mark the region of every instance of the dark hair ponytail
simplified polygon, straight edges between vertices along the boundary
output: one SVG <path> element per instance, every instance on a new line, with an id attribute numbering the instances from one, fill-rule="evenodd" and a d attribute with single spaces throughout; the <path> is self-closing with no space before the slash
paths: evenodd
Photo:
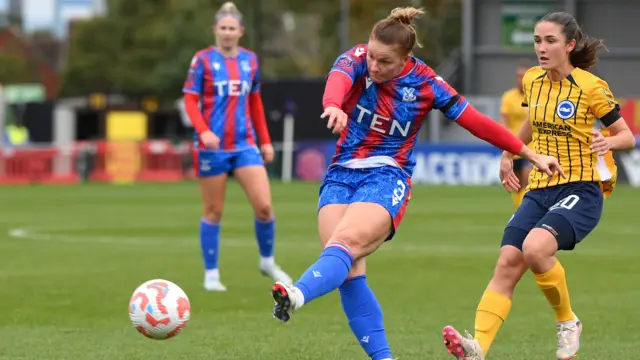
<path id="1" fill-rule="evenodd" d="M 567 41 L 575 40 L 577 44 L 569 56 L 570 61 L 573 66 L 584 70 L 588 70 L 594 66 L 598 60 L 598 52 L 606 47 L 602 39 L 592 38 L 585 35 L 573 16 L 564 12 L 556 12 L 548 14 L 542 18 L 539 22 L 551 22 L 562 26 L 563 33 Z"/>
<path id="2" fill-rule="evenodd" d="M 577 42 L 576 46 L 570 54 L 570 61 L 573 66 L 586 70 L 588 70 L 596 64 L 598 60 L 598 52 L 602 49 L 606 49 L 603 40 L 589 37 L 585 37 L 579 42 Z"/>

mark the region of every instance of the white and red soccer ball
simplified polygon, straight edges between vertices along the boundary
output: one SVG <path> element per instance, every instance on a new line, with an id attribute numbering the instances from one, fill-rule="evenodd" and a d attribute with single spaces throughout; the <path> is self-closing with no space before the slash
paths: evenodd
<path id="1" fill-rule="evenodd" d="M 190 318 L 190 303 L 186 294 L 179 286 L 167 280 L 159 279 L 154 279 L 146 282 L 141 285 L 134 291 L 129 304 L 129 313 L 131 321 L 138 331 L 146 337 L 159 340 L 172 338 L 182 331 L 187 324 Z"/>

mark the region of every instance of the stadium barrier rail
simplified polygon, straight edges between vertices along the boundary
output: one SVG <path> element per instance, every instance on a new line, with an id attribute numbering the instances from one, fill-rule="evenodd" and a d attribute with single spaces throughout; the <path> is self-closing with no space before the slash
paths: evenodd
<path id="1" fill-rule="evenodd" d="M 187 160 L 190 156 L 191 148 L 189 142 L 174 144 L 169 140 L 150 140 L 141 142 L 111 142 L 107 141 L 81 142 L 65 147 L 43 146 L 34 146 L 19 148 L 5 148 L 0 151 L 0 185 L 12 185 L 42 183 L 47 184 L 71 184 L 85 181 L 108 182 L 175 182 L 193 178 L 193 172 Z"/>
<path id="2" fill-rule="evenodd" d="M 0 185 L 10 185 L 44 183 L 49 184 L 70 184 L 88 181 L 125 183 L 140 182 L 176 182 L 194 179 L 191 140 L 178 143 L 163 139 L 138 142 L 111 142 L 105 141 L 79 142 L 67 147 L 42 146 L 23 148 L 6 148 L 0 150 Z M 500 182 L 498 176 L 501 151 L 489 145 L 470 143 L 418 143 L 415 149 L 416 163 L 412 179 L 414 184 L 460 186 L 498 186 Z M 270 176 L 286 182 L 292 179 L 304 181 L 321 181 L 336 149 L 336 141 L 300 141 L 288 144 L 275 144 L 276 161 L 268 166 Z M 640 188 L 640 146 L 630 152 L 614 153 L 619 169 L 619 182 Z"/>

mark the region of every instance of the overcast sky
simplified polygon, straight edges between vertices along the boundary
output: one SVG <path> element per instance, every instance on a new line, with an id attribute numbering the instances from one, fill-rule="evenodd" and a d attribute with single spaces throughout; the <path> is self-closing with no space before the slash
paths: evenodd
<path id="1" fill-rule="evenodd" d="M 55 25 L 55 20 L 56 0 L 22 0 L 23 4 L 23 14 L 24 26 L 27 31 L 43 28 L 52 29 Z M 62 15 L 63 19 L 73 17 L 84 17 L 92 13 L 92 4 L 97 2 L 94 0 L 58 0 L 63 2 L 62 10 Z M 0 0 L 0 11 L 6 10 L 8 7 L 9 0 Z"/>

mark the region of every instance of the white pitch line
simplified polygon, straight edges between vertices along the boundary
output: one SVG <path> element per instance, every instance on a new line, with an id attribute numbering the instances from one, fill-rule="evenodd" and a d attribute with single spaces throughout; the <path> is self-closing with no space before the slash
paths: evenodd
<path id="1" fill-rule="evenodd" d="M 28 240 L 86 244 L 138 245 L 144 246 L 149 250 L 160 252 L 191 252 L 195 250 L 188 246 L 198 244 L 197 236 L 189 237 L 132 237 L 96 236 L 57 234 L 49 232 L 45 229 L 38 230 L 34 228 L 14 228 L 9 231 L 10 238 Z M 437 255 L 454 255 L 463 256 L 467 255 L 498 254 L 499 248 L 498 242 L 492 244 L 471 246 L 465 245 L 419 245 L 403 244 L 401 239 L 396 239 L 388 244 L 383 245 L 379 251 L 386 253 Z M 321 251 L 320 246 L 314 234 L 307 237 L 299 237 L 294 241 L 278 240 L 278 251 L 298 250 Z M 578 250 L 571 255 L 580 256 L 601 256 L 606 255 L 629 258 L 636 258 L 640 255 L 633 252 L 624 252 L 607 249 L 586 247 Z M 257 246 L 254 237 L 228 237 L 224 236 L 221 240 L 221 247 L 244 248 L 248 247 L 252 248 Z M 57 228 L 49 231 L 62 232 L 72 230 L 89 230 L 93 227 L 75 227 L 73 228 Z M 148 246 L 160 243 L 164 246 Z M 136 224 L 132 229 L 143 225 Z"/>
<path id="2" fill-rule="evenodd" d="M 71 243 L 90 244 L 139 245 L 147 247 L 152 244 L 159 242 L 166 246 L 151 247 L 152 250 L 173 252 L 177 249 L 182 249 L 189 252 L 194 250 L 183 246 L 197 244 L 198 240 L 196 236 L 188 238 L 182 237 L 173 238 L 161 237 L 127 237 L 91 236 L 80 235 L 56 234 L 33 228 L 17 228 L 9 230 L 9 236 L 17 239 Z M 490 254 L 497 253 L 498 247 L 441 246 L 437 245 L 431 246 L 415 246 L 389 243 L 383 246 L 380 251 L 397 253 L 454 254 L 483 253 Z M 298 238 L 294 241 L 278 241 L 279 249 L 285 251 L 289 249 L 317 251 L 321 252 L 321 247 L 314 235 L 307 238 Z M 254 237 L 222 237 L 221 242 L 221 247 L 237 247 L 241 248 L 258 246 Z M 84 231 L 92 228 L 84 227 Z M 64 231 L 64 229 L 56 229 L 56 231 Z"/>

